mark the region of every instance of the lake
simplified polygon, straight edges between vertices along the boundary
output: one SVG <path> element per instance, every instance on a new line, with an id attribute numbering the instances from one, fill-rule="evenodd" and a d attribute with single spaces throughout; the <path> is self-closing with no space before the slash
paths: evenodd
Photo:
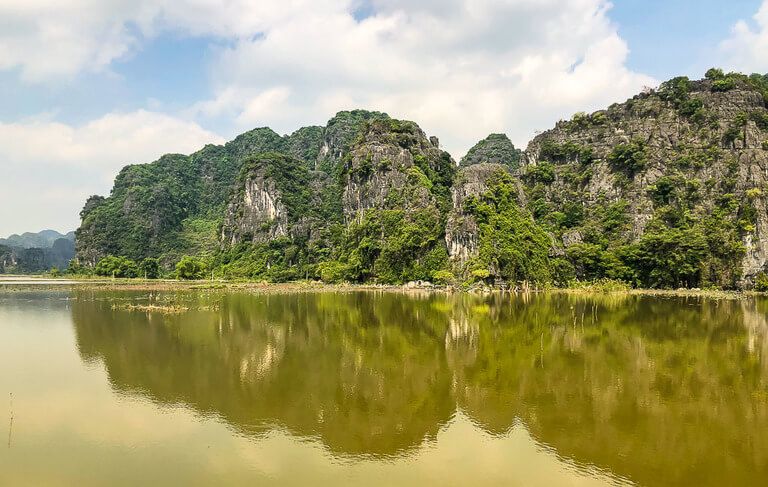
<path id="1" fill-rule="evenodd" d="M 768 485 L 768 300 L 560 294 L 478 296 L 362 291 L 251 294 L 208 290 L 157 292 L 76 290 L 56 287 L 49 290 L 0 290 L 0 485 L 650 485 Z"/>

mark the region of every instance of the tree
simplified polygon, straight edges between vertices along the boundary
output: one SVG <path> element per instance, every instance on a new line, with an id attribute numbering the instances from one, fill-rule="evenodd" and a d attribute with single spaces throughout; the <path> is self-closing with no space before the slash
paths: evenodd
<path id="1" fill-rule="evenodd" d="M 135 262 L 123 256 L 108 256 L 101 259 L 95 267 L 95 274 L 99 276 L 104 276 L 118 278 L 135 278 L 138 274 L 138 268 Z"/>
<path id="2" fill-rule="evenodd" d="M 552 279 L 552 270 L 548 255 L 552 242 L 549 236 L 532 218 L 530 214 L 519 206 L 516 199 L 516 189 L 512 176 L 502 170 L 489 177 L 487 191 L 478 197 L 469 197 L 465 203 L 465 210 L 476 218 L 479 230 L 479 254 L 468 266 L 473 269 L 472 276 L 478 280 L 486 279 L 491 276 L 512 282 L 521 281 L 529 281 L 540 284 L 550 283 Z"/>
<path id="3" fill-rule="evenodd" d="M 205 262 L 197 258 L 189 256 L 183 256 L 179 262 L 175 266 L 177 276 L 179 279 L 190 280 L 196 280 L 205 278 L 207 270 L 207 266 Z"/>
<path id="4" fill-rule="evenodd" d="M 139 273 L 140 277 L 144 277 L 146 279 L 156 279 L 160 277 L 160 265 L 158 259 L 154 258 L 144 258 L 139 265 Z"/>

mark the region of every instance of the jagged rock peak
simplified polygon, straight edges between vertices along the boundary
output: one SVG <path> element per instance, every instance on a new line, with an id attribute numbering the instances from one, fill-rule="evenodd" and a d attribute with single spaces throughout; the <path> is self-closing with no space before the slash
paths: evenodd
<path id="1" fill-rule="evenodd" d="M 449 154 L 439 149 L 414 122 L 388 118 L 370 120 L 345 158 L 342 170 L 344 192 L 343 197 L 344 216 L 347 221 L 359 220 L 367 209 L 401 207 L 405 210 L 433 205 L 435 196 L 442 191 L 446 197 L 452 180 L 455 164 Z M 403 190 L 409 188 L 410 197 L 404 198 Z"/>

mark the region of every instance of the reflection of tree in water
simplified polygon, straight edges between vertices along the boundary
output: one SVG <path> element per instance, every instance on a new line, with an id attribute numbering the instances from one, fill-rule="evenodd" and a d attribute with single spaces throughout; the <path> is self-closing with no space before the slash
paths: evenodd
<path id="1" fill-rule="evenodd" d="M 690 484 L 703 483 L 742 484 L 768 479 L 768 440 L 763 433 L 768 426 L 764 356 L 747 357 L 744 305 L 738 301 L 716 301 L 653 299 L 626 295 L 619 306 L 614 299 L 542 296 L 529 305 L 500 306 L 501 314 L 493 319 L 479 318 L 478 360 L 460 373 L 464 387 L 457 390 L 457 402 L 484 427 L 495 432 L 503 432 L 515 417 L 521 417 L 535 437 L 555 448 L 562 455 L 604 467 L 642 483 Z"/>
<path id="2" fill-rule="evenodd" d="M 107 302 L 79 300 L 73 310 L 81 356 L 102 358 L 115 388 L 136 391 L 162 402 L 183 402 L 201 411 L 218 414 L 241 430 L 256 435 L 277 422 L 299 435 L 318 436 L 336 453 L 394 455 L 433 437 L 458 406 L 486 431 L 502 435 L 518 420 L 524 421 L 534 436 L 577 462 L 592 463 L 643 483 L 747 483 L 768 479 L 768 371 L 765 302 L 688 299 L 656 299 L 634 296 L 596 296 L 543 295 L 512 299 L 498 295 L 481 298 L 464 296 L 410 298 L 390 293 L 314 294 L 193 298 L 220 300 L 219 311 L 192 311 L 175 317 L 113 311 Z"/>
<path id="3" fill-rule="evenodd" d="M 156 316 L 112 310 L 107 302 L 79 301 L 73 311 L 82 356 L 101 356 L 115 388 L 140 392 L 159 401 L 188 404 L 201 411 L 218 414 L 238 428 L 253 434 L 268 430 L 276 422 L 300 435 L 319 436 L 334 452 L 353 454 L 393 454 L 420 444 L 426 438 L 433 437 L 455 410 L 450 398 L 450 374 L 444 366 L 442 339 L 445 327 L 427 301 L 415 303 L 391 295 L 347 294 L 315 295 L 223 296 L 219 311 L 191 311 L 182 315 Z"/>

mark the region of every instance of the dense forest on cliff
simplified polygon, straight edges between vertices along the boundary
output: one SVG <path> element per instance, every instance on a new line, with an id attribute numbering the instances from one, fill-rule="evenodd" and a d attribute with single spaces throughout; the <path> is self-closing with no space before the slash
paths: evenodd
<path id="1" fill-rule="evenodd" d="M 534 138 L 523 153 L 504 134 L 493 134 L 481 141 L 457 164 L 434 137 L 428 137 L 415 123 L 393 119 L 384 113 L 361 111 L 341 112 L 324 127 L 306 127 L 284 137 L 267 128 L 255 129 L 222 146 L 207 146 L 193 155 L 167 155 L 150 164 L 128 166 L 119 173 L 109 197 L 91 196 L 82 211 L 73 271 L 119 276 L 152 276 L 174 271 L 179 277 L 216 277 L 283 281 L 314 278 L 326 281 L 401 283 L 414 280 L 450 283 L 565 285 L 576 280 L 615 279 L 636 287 L 766 287 L 765 268 L 768 257 L 768 216 L 765 202 L 768 180 L 768 76 L 744 75 L 712 69 L 698 82 L 680 76 L 597 113 L 581 113 Z"/>

